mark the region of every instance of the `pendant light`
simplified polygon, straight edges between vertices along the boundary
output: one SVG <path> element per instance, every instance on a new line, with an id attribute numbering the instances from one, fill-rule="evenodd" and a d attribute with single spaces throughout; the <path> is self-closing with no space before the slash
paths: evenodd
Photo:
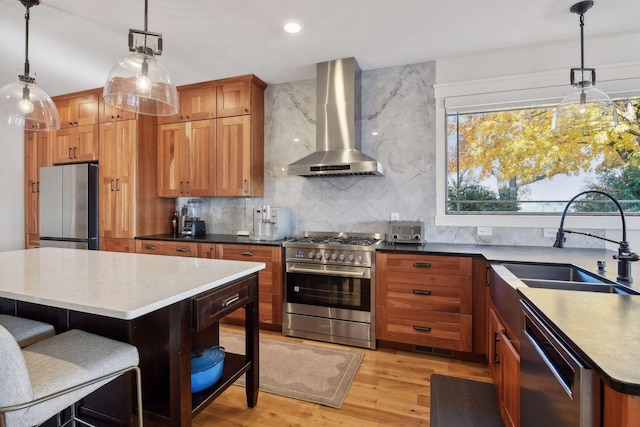
<path id="1" fill-rule="evenodd" d="M 161 116 L 168 116 L 178 114 L 178 97 L 177 90 L 169 73 L 163 65 L 158 62 L 154 55 L 162 55 L 162 34 L 149 32 L 147 27 L 148 7 L 148 0 L 145 0 L 144 30 L 129 30 L 128 42 L 130 54 L 117 62 L 108 76 L 103 92 L 105 102 L 120 109 L 146 115 Z"/>
<path id="2" fill-rule="evenodd" d="M 40 4 L 38 0 L 19 0 L 26 7 L 25 20 L 25 60 L 23 74 L 18 74 L 18 81 L 0 88 L 0 123 L 27 130 L 42 131 L 56 130 L 60 128 L 59 114 L 55 105 L 52 100 L 36 83 L 35 74 L 30 72 L 30 68 L 28 56 L 30 7 Z"/>
<path id="3" fill-rule="evenodd" d="M 616 126 L 618 122 L 616 107 L 607 94 L 595 87 L 596 81 L 595 68 L 584 68 L 584 15 L 593 5 L 594 1 L 583 1 L 571 6 L 570 12 L 578 14 L 580 18 L 581 68 L 571 68 L 570 81 L 573 88 L 571 93 L 565 96 L 555 110 L 552 123 L 552 131 L 556 132 L 561 135 L 575 134 L 585 136 L 597 132 L 609 129 Z M 576 82 L 576 74 L 579 75 L 580 80 Z"/>

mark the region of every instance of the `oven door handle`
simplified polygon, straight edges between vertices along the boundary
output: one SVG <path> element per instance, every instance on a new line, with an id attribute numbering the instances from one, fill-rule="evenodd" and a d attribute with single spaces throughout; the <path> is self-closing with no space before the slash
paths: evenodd
<path id="1" fill-rule="evenodd" d="M 315 269 L 296 267 L 298 266 L 291 266 L 286 270 L 289 272 L 307 273 L 312 274 L 334 276 L 365 277 L 365 270 L 359 271 L 346 271 L 324 270 Z"/>

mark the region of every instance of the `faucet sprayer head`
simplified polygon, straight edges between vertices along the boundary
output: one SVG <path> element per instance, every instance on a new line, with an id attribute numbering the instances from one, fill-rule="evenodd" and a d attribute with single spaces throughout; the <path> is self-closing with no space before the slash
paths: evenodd
<path id="1" fill-rule="evenodd" d="M 566 240 L 565 234 L 563 230 L 559 229 L 556 235 L 556 239 L 553 245 L 553 247 L 559 248 L 563 248 L 564 247 L 564 243 Z"/>

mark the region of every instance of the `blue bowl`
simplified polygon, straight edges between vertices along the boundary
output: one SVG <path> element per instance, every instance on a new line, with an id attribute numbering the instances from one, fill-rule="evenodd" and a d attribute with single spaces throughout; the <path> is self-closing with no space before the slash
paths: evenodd
<path id="1" fill-rule="evenodd" d="M 221 378 L 223 369 L 225 350 L 223 346 L 216 346 L 196 352 L 193 352 L 191 356 L 191 389 L 192 393 L 198 392 L 210 387 L 214 384 Z"/>

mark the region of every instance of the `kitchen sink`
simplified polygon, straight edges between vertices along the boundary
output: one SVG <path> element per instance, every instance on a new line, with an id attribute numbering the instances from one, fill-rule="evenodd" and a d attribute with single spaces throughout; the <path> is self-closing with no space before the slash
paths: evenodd
<path id="1" fill-rule="evenodd" d="M 508 270 L 522 282 L 529 287 L 538 288 L 581 291 L 605 293 L 613 293 L 625 295 L 634 294 L 638 293 L 624 286 L 576 266 L 569 264 L 537 263 L 516 263 L 505 262 L 501 265 Z"/>
<path id="2" fill-rule="evenodd" d="M 573 265 L 567 264 L 533 263 L 503 263 L 503 266 L 520 279 L 535 279 L 553 281 L 564 281 L 575 282 L 612 284 L 608 280 L 580 268 Z"/>

